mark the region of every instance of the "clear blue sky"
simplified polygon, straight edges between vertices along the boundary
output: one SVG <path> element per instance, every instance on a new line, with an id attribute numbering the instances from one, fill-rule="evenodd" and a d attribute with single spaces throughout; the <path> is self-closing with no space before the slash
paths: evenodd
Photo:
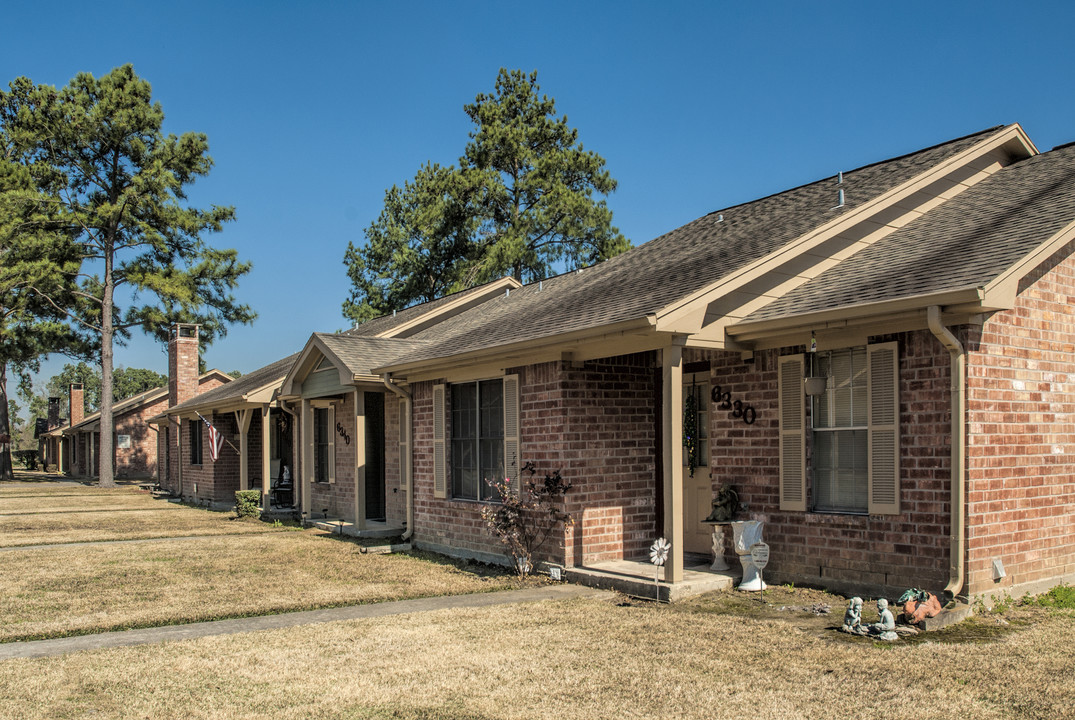
<path id="1" fill-rule="evenodd" d="M 461 107 L 481 92 L 491 92 L 499 67 L 538 71 L 540 85 L 579 131 L 582 143 L 603 156 L 620 187 L 608 200 L 616 224 L 636 245 L 718 209 L 999 124 L 1020 122 L 1043 151 L 1075 139 L 1075 56 L 1069 33 L 1075 25 L 1075 4 L 1067 2 L 649 2 L 305 2 L 65 2 L 8 4 L 3 13 L 0 82 L 20 76 L 60 87 L 81 70 L 99 76 L 126 62 L 150 83 L 166 114 L 166 132 L 206 132 L 216 168 L 190 192 L 193 203 L 235 205 L 239 219 L 208 240 L 217 247 L 233 247 L 255 266 L 236 294 L 260 314 L 253 326 L 234 328 L 206 354 L 209 367 L 247 372 L 302 348 L 312 331 L 333 331 L 348 326 L 339 309 L 349 289 L 342 258 L 348 241 L 358 242 L 380 209 L 386 187 L 409 180 L 423 162 L 455 163 L 471 126 Z M 116 365 L 167 370 L 162 347 L 138 338 L 116 354 Z M 46 363 L 43 379 L 61 369 L 64 358 Z"/>

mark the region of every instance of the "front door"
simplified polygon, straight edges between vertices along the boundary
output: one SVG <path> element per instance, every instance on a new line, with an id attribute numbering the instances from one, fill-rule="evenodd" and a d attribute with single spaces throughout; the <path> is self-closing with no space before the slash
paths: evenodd
<path id="1" fill-rule="evenodd" d="M 367 520 L 383 521 L 386 516 L 385 473 L 384 450 L 385 443 L 384 394 L 375 392 L 365 392 L 366 451 L 365 480 L 365 503 Z"/>
<path id="2" fill-rule="evenodd" d="M 694 553 L 710 554 L 712 545 L 712 527 L 702 521 L 711 513 L 713 495 L 709 464 L 709 444 L 708 425 L 709 391 L 708 372 L 688 375 L 684 373 L 684 448 L 683 452 L 684 464 L 683 472 L 684 490 L 684 551 Z M 694 436 L 693 446 L 688 445 L 686 439 L 688 435 Z M 692 455 L 694 460 L 692 474 L 691 459 Z"/>

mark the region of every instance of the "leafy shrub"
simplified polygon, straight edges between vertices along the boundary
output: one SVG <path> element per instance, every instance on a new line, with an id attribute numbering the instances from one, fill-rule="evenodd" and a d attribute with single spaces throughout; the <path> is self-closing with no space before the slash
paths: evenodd
<path id="1" fill-rule="evenodd" d="M 1075 587 L 1063 584 L 1055 587 L 1047 592 L 1032 599 L 1029 603 L 1044 607 L 1063 609 L 1075 609 Z"/>
<path id="2" fill-rule="evenodd" d="M 34 449 L 29 450 L 23 450 L 15 451 L 11 454 L 16 457 L 24 466 L 26 470 L 31 471 L 37 470 L 38 460 L 38 450 Z"/>
<path id="3" fill-rule="evenodd" d="M 237 517 L 259 517 L 261 512 L 261 498 L 262 494 L 260 490 L 246 490 L 235 492 L 236 502 L 235 511 Z"/>
<path id="4" fill-rule="evenodd" d="M 521 470 L 529 473 L 530 477 L 521 493 L 513 490 L 509 479 L 490 481 L 501 499 L 500 503 L 485 506 L 481 513 L 487 529 L 509 547 L 514 563 L 516 572 L 522 577 L 528 576 L 533 569 L 533 555 L 544 543 L 556 527 L 573 525 L 573 518 L 560 508 L 559 502 L 572 486 L 564 481 L 558 469 L 551 475 L 546 474 L 543 482 L 535 482 L 536 469 L 532 463 L 526 463 Z"/>

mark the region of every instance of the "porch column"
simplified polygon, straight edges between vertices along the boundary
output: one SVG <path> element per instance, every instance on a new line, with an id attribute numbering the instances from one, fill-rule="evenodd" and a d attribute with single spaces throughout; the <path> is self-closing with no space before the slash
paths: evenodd
<path id="1" fill-rule="evenodd" d="M 313 435 L 312 410 L 310 400 L 303 397 L 301 404 L 301 460 L 302 471 L 301 478 L 295 477 L 294 483 L 296 490 L 300 490 L 300 512 L 309 513 L 312 494 L 313 472 Z"/>
<path id="2" fill-rule="evenodd" d="M 664 530 L 666 538 L 671 544 L 670 555 L 665 565 L 665 582 L 679 582 L 683 580 L 684 558 L 683 548 L 684 534 L 683 437 L 683 414 L 684 410 L 682 376 L 682 344 L 674 344 L 662 350 L 663 406 L 663 468 Z"/>
<path id="3" fill-rule="evenodd" d="M 268 512 L 270 508 L 270 498 L 272 477 L 270 477 L 271 469 L 270 446 L 270 408 L 267 403 L 261 406 L 261 457 L 262 499 L 263 511 Z"/>
<path id="4" fill-rule="evenodd" d="M 355 507 L 355 528 L 360 531 L 366 529 L 366 496 L 365 473 L 366 425 L 365 420 L 364 391 L 357 389 L 353 391 L 355 420 L 353 440 L 354 447 Z"/>
<path id="5" fill-rule="evenodd" d="M 236 412 L 240 435 L 239 439 L 240 471 L 240 490 L 244 491 L 249 489 L 249 459 L 248 436 L 253 410 L 248 408 Z"/>

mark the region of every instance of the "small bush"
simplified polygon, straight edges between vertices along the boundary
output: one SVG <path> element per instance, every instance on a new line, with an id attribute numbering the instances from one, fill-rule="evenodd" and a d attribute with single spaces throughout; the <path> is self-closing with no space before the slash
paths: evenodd
<path id="1" fill-rule="evenodd" d="M 18 450 L 11 453 L 17 460 L 23 464 L 26 470 L 31 471 L 37 470 L 38 460 L 38 450 Z"/>
<path id="2" fill-rule="evenodd" d="M 501 502 L 485 506 L 481 512 L 487 530 L 501 540 L 510 550 L 517 575 L 527 577 L 533 570 L 533 556 L 557 527 L 573 525 L 573 518 L 567 513 L 560 509 L 561 501 L 572 486 L 562 479 L 559 469 L 551 475 L 546 474 L 544 480 L 539 482 L 534 479 L 536 469 L 533 463 L 526 463 L 521 470 L 530 474 L 530 479 L 525 485 L 522 493 L 514 492 L 508 479 L 489 482 L 496 490 Z"/>
<path id="3" fill-rule="evenodd" d="M 262 494 L 260 490 L 246 490 L 235 492 L 236 502 L 235 511 L 237 517 L 260 517 L 261 509 L 260 503 Z"/>
<path id="4" fill-rule="evenodd" d="M 1034 598 L 1029 600 L 1029 604 L 1058 609 L 1075 609 L 1075 587 L 1067 585 L 1058 585 L 1047 592 Z"/>

